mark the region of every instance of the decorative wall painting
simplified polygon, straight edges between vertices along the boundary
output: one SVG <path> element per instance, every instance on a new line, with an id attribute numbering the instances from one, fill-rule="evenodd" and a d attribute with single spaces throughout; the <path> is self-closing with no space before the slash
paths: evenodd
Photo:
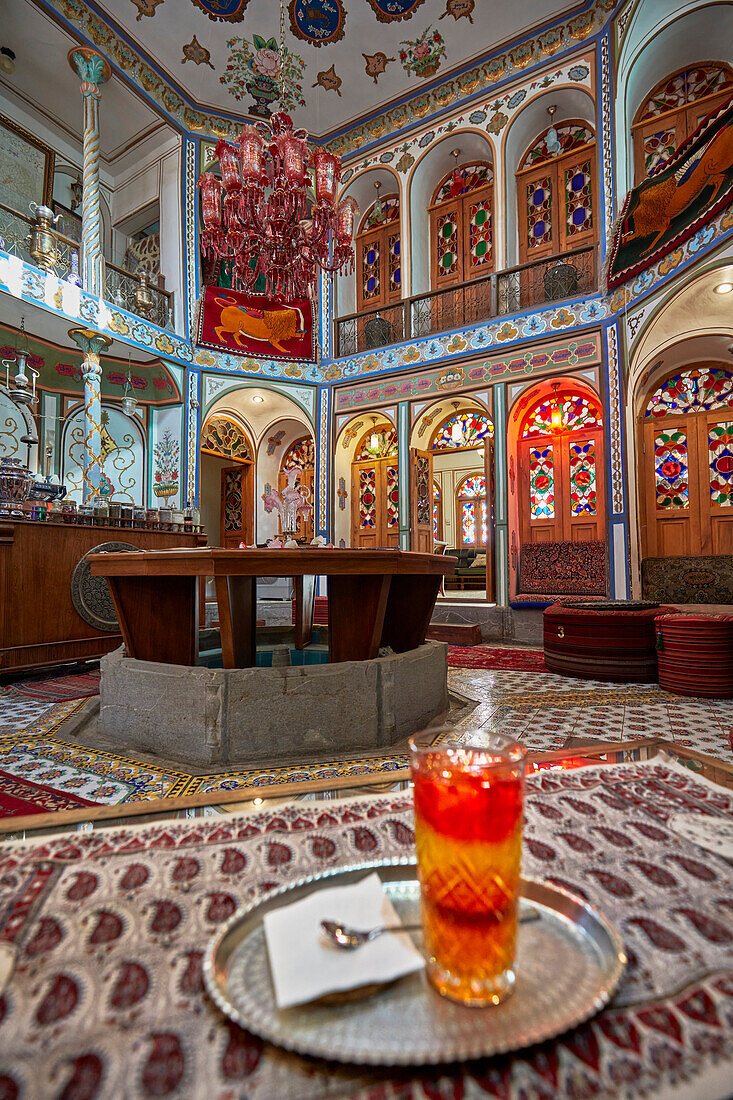
<path id="1" fill-rule="evenodd" d="M 389 23 L 409 19 L 424 2 L 424 0 L 367 0 L 380 23 Z"/>
<path id="2" fill-rule="evenodd" d="M 340 98 L 341 95 L 340 87 L 341 89 L 342 80 L 335 71 L 335 65 L 332 65 L 329 69 L 320 71 L 317 74 L 316 82 L 312 86 L 313 88 L 320 87 L 327 91 L 336 91 Z"/>
<path id="3" fill-rule="evenodd" d="M 289 6 L 290 28 L 295 37 L 315 47 L 332 44 L 343 38 L 346 20 L 346 13 L 341 0 L 290 0 Z"/>
<path id="4" fill-rule="evenodd" d="M 441 59 L 447 55 L 444 40 L 440 33 L 429 25 L 417 39 L 404 41 L 399 44 L 403 47 L 399 53 L 399 58 L 403 68 L 408 74 L 413 73 L 417 76 L 426 79 L 435 75 L 440 67 Z"/>
<path id="5" fill-rule="evenodd" d="M 220 351 L 224 350 L 244 356 L 264 358 L 281 358 L 309 362 L 316 361 L 315 337 L 312 320 L 311 303 L 309 299 L 294 299 L 286 303 L 260 295 L 249 295 L 220 287 L 206 286 L 200 308 L 197 339 L 197 345 Z"/>
<path id="6" fill-rule="evenodd" d="M 375 84 L 378 83 L 378 76 L 385 72 L 388 63 L 394 61 L 395 57 L 388 57 L 383 51 L 379 51 L 372 55 L 362 54 L 365 60 L 365 71 L 367 75 L 373 78 Z"/>
<path id="7" fill-rule="evenodd" d="M 0 203 L 26 217 L 30 216 L 29 203 L 34 202 L 48 206 L 51 202 L 55 154 L 50 148 L 30 133 L 6 118 L 0 116 Z"/>
<path id="8" fill-rule="evenodd" d="M 220 77 L 220 82 L 226 85 L 236 100 L 243 100 L 248 92 L 256 102 L 248 108 L 251 113 L 267 119 L 272 112 L 272 105 L 276 99 L 281 110 L 290 111 L 305 104 L 301 82 L 306 63 L 299 55 L 292 53 L 285 44 L 279 54 L 277 39 L 273 36 L 267 39 L 255 33 L 250 41 L 243 38 L 234 38 L 227 40 L 230 56 L 224 72 Z"/>
<path id="9" fill-rule="evenodd" d="M 208 15 L 212 21 L 231 22 L 242 22 L 245 12 L 250 0 L 192 0 L 193 4 Z"/>
<path id="10" fill-rule="evenodd" d="M 612 290 L 651 266 L 685 241 L 733 201 L 733 97 L 705 118 L 697 129 L 678 149 L 664 168 L 632 189 L 627 196 L 611 245 L 607 279 L 607 290 Z"/>

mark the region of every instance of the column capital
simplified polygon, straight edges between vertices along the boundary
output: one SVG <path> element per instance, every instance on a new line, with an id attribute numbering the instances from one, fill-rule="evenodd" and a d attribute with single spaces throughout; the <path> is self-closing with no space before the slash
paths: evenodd
<path id="1" fill-rule="evenodd" d="M 91 97 L 98 100 L 101 94 L 101 85 L 107 82 L 111 76 L 111 68 L 106 58 L 97 51 L 89 47 L 79 46 L 71 50 L 68 55 L 68 60 L 71 67 L 80 78 L 82 95 L 86 98 Z"/>
<path id="2" fill-rule="evenodd" d="M 68 330 L 69 337 L 74 341 L 85 356 L 91 356 L 98 357 L 101 351 L 109 347 L 113 341 L 112 338 L 88 328 L 80 326 Z"/>

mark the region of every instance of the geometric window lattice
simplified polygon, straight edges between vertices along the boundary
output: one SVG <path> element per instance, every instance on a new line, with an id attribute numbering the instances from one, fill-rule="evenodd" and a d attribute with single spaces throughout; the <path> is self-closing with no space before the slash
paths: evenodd
<path id="1" fill-rule="evenodd" d="M 240 531 L 242 527 L 242 512 L 243 504 L 241 482 L 241 473 L 237 470 L 231 470 L 225 472 L 224 499 L 224 521 L 225 531 Z"/>
<path id="2" fill-rule="evenodd" d="M 555 127 L 557 133 L 558 145 L 553 144 L 552 149 L 548 148 L 547 141 L 549 130 L 545 131 L 527 153 L 521 166 L 520 170 L 551 160 L 566 153 L 595 141 L 595 136 L 592 130 L 586 126 L 576 123 L 565 123 Z"/>
<path id="3" fill-rule="evenodd" d="M 398 453 L 398 444 L 396 430 L 391 427 L 386 427 L 376 431 L 373 429 L 366 433 L 362 440 L 361 444 L 354 456 L 354 462 L 376 458 L 396 458 Z M 371 449 L 373 439 L 377 444 L 376 448 Z"/>
<path id="4" fill-rule="evenodd" d="M 574 432 L 580 430 L 588 430 L 602 427 L 602 418 L 600 408 L 590 402 L 586 396 L 574 393 L 569 393 L 560 396 L 557 400 L 561 403 L 562 419 L 561 430 Z M 522 435 L 524 439 L 529 436 L 554 434 L 558 429 L 553 428 L 551 417 L 555 399 L 547 397 L 541 400 L 527 415 Z"/>
<path id="5" fill-rule="evenodd" d="M 710 65 L 693 67 L 664 80 L 652 91 L 636 121 L 645 121 L 671 110 L 683 107 L 704 97 L 720 91 L 733 82 L 730 70 L 726 67 Z"/>
<path id="6" fill-rule="evenodd" d="M 399 235 L 390 235 L 388 239 L 389 281 L 389 285 L 388 289 L 390 294 L 400 290 L 401 286 L 401 252 L 400 239 Z"/>
<path id="7" fill-rule="evenodd" d="M 677 147 L 677 134 L 676 127 L 662 129 L 656 132 L 644 136 L 644 147 L 643 151 L 645 172 L 647 176 L 651 176 L 665 165 Z"/>
<path id="8" fill-rule="evenodd" d="M 733 372 L 722 368 L 708 368 L 703 370 L 695 369 L 686 370 L 664 381 L 648 400 L 645 418 L 694 412 L 704 412 L 733 407 Z"/>
<path id="9" fill-rule="evenodd" d="M 294 442 L 286 453 L 281 464 L 281 470 L 296 469 L 312 469 L 314 466 L 314 447 L 312 437 L 306 436 L 301 439 Z"/>
<path id="10" fill-rule="evenodd" d="M 733 421 L 708 425 L 708 434 L 709 464 L 711 504 L 723 506 L 733 507 Z"/>
<path id="11" fill-rule="evenodd" d="M 386 470 L 386 503 L 387 527 L 391 529 L 399 528 L 399 474 L 397 465 L 387 465 Z"/>
<path id="12" fill-rule="evenodd" d="M 478 447 L 487 439 L 493 438 L 494 427 L 488 417 L 480 413 L 468 412 L 459 412 L 449 417 L 439 428 L 432 443 L 432 450 L 436 452 Z M 453 434 L 456 423 L 460 426 L 461 436 L 455 439 Z"/>
<path id="13" fill-rule="evenodd" d="M 457 220 L 456 210 L 439 215 L 437 223 L 437 267 L 439 277 L 444 277 L 456 271 L 458 259 Z"/>
<path id="14" fill-rule="evenodd" d="M 248 440 L 242 428 L 235 422 L 224 416 L 214 416 L 207 421 L 202 431 L 201 450 L 205 453 L 238 461 L 253 461 L 251 448 Z"/>
<path id="15" fill-rule="evenodd" d="M 685 433 L 678 429 L 673 428 L 666 431 L 660 431 L 654 438 L 654 464 L 656 503 L 657 508 L 689 508 L 689 484 L 687 439 Z"/>
<path id="16" fill-rule="evenodd" d="M 551 445 L 531 447 L 529 451 L 530 511 L 531 520 L 553 519 L 555 515 L 554 500 L 554 469 L 553 446 Z"/>
<path id="17" fill-rule="evenodd" d="M 441 497 L 441 492 L 440 485 L 434 481 L 433 484 L 433 535 L 436 540 L 440 538 L 439 529 L 439 517 Z"/>
<path id="18" fill-rule="evenodd" d="M 365 216 L 360 228 L 360 232 L 399 220 L 399 199 L 397 195 L 391 195 L 380 198 L 379 203 L 375 201 Z"/>
<path id="19" fill-rule="evenodd" d="M 585 514 L 596 515 L 596 474 L 595 445 L 593 440 L 577 440 L 570 443 L 569 456 L 570 493 L 572 515 L 576 516 Z"/>
<path id="20" fill-rule="evenodd" d="M 490 196 L 469 204 L 468 212 L 469 218 L 469 256 L 470 266 L 473 268 L 492 263 L 493 256 L 492 247 L 493 240 L 492 227 L 492 205 Z"/>
<path id="21" fill-rule="evenodd" d="M 591 163 L 589 160 L 579 165 L 573 166 L 565 170 L 565 196 L 566 232 L 568 237 L 592 229 Z"/>
<path id="22" fill-rule="evenodd" d="M 367 301 L 380 295 L 380 249 L 378 239 L 362 244 L 362 292 L 363 300 Z"/>
<path id="23" fill-rule="evenodd" d="M 376 507 L 376 469 L 372 468 L 361 468 L 359 476 L 359 528 L 364 529 L 375 529 L 377 514 Z"/>
<path id="24" fill-rule="evenodd" d="M 455 169 L 442 183 L 434 195 L 431 203 L 435 204 L 485 186 L 493 181 L 493 169 L 488 165 L 471 164 Z"/>
<path id="25" fill-rule="evenodd" d="M 527 185 L 527 242 L 530 249 L 552 241 L 552 191 L 550 178 L 548 176 L 534 181 Z"/>

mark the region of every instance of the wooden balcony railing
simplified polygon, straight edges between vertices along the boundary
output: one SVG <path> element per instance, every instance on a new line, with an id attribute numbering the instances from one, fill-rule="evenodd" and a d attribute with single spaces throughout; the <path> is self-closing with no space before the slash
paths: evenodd
<path id="1" fill-rule="evenodd" d="M 336 358 L 474 324 L 491 318 L 513 314 L 532 307 L 558 303 L 597 290 L 599 273 L 596 246 L 591 245 L 538 261 L 534 261 L 443 289 L 412 296 L 391 304 L 334 319 L 334 343 Z"/>
<path id="2" fill-rule="evenodd" d="M 110 262 L 105 260 L 105 300 L 139 316 L 143 316 L 161 327 L 172 327 L 173 309 L 173 294 L 162 287 L 162 276 L 157 276 L 158 286 L 153 282 L 149 285 L 152 301 L 149 312 L 142 313 L 137 303 L 136 293 L 140 285 L 138 276 Z M 37 264 L 29 251 L 31 235 L 35 222 L 0 203 L 0 247 L 10 254 L 17 256 L 32 265 Z M 81 247 L 78 243 L 53 230 L 53 235 L 56 241 L 58 257 L 53 267 L 54 274 L 61 279 L 67 279 L 70 275 L 80 276 Z"/>

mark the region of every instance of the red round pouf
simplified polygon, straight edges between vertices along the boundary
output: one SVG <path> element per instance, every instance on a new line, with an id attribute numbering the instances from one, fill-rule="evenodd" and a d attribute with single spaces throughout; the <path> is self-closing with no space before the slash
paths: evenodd
<path id="1" fill-rule="evenodd" d="M 660 605 L 627 601 L 609 601 L 585 606 L 552 605 L 544 611 L 544 652 L 546 669 L 562 675 L 604 681 L 635 682 L 655 682 L 657 677 L 655 618 L 660 612 Z"/>
<path id="2" fill-rule="evenodd" d="M 665 691 L 681 695 L 718 698 L 733 698 L 733 616 L 715 615 L 688 615 L 683 612 L 665 612 L 657 615 L 659 684 Z"/>

